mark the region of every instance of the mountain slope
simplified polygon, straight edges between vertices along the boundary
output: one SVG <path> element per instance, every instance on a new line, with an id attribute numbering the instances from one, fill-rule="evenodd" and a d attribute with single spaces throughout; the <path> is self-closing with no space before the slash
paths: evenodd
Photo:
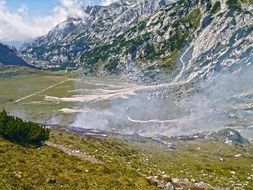
<path id="1" fill-rule="evenodd" d="M 24 45 L 22 51 L 23 55 L 26 60 L 32 61 L 34 65 L 39 65 L 46 68 L 51 67 L 56 67 L 63 68 L 67 65 L 75 65 L 83 69 L 85 73 L 92 72 L 100 75 L 113 74 L 120 74 L 128 78 L 137 76 L 143 80 L 159 78 L 159 73 L 169 73 L 173 70 L 175 81 L 182 80 L 190 81 L 200 77 L 204 78 L 221 69 L 234 68 L 240 63 L 247 64 L 252 63 L 253 8 L 252 1 L 244 0 L 218 0 L 214 1 L 206 0 L 195 0 L 191 1 L 185 0 L 180 0 L 175 2 L 167 0 L 144 0 L 140 1 L 130 0 L 116 2 L 106 7 L 100 6 L 89 7 L 83 8 L 88 17 L 80 19 L 69 19 L 55 28 L 47 35 L 36 39 L 33 43 Z"/>
<path id="2" fill-rule="evenodd" d="M 128 29 L 133 22 L 137 23 L 141 16 L 144 18 L 160 8 L 167 1 L 161 0 L 160 2 L 155 0 L 145 1 L 134 1 L 129 0 L 127 1 L 121 1 L 105 7 L 101 6 L 85 7 L 84 11 L 88 16 L 85 18 L 80 18 L 79 20 L 70 18 L 49 32 L 48 35 L 40 37 L 30 44 L 24 44 L 23 51 L 24 57 L 35 64 L 41 65 L 47 67 L 51 64 L 53 66 L 65 63 L 74 62 L 81 65 L 80 58 L 82 53 L 100 45 L 106 43 L 110 43 L 114 38 Z"/>
<path id="3" fill-rule="evenodd" d="M 29 66 L 24 60 L 17 56 L 17 54 L 15 50 L 10 48 L 10 47 L 7 46 L 0 43 L 0 64 L 7 65 L 16 65 L 25 66 Z"/>
<path id="4" fill-rule="evenodd" d="M 127 137 L 118 137 L 110 135 L 106 137 L 72 134 L 61 129 L 52 129 L 50 142 L 65 147 L 65 151 L 71 149 L 73 154 L 67 154 L 63 151 L 54 147 L 44 146 L 37 148 L 28 148 L 17 145 L 0 138 L 0 161 L 2 169 L 0 172 L 0 189 L 66 189 L 99 189 L 144 190 L 167 189 L 172 186 L 180 187 L 186 189 L 224 189 L 226 188 L 215 188 L 205 183 L 209 183 L 215 186 L 228 187 L 242 189 L 251 189 L 253 184 L 252 180 L 251 166 L 253 153 L 251 146 L 243 147 L 238 147 L 230 144 L 228 145 L 221 142 L 192 140 L 183 140 L 172 141 L 178 149 L 172 150 L 164 143 L 159 143 L 149 138 L 144 138 L 139 136 Z M 102 161 L 102 164 L 96 164 L 77 157 L 82 151 Z M 162 142 L 166 142 L 170 139 L 163 139 Z"/>

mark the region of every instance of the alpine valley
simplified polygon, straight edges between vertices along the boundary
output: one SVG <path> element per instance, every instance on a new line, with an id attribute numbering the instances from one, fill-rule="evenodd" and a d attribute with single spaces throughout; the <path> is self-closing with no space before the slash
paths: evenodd
<path id="1" fill-rule="evenodd" d="M 23 43 L 18 50 L 13 46 L 0 44 L 0 190 L 48 190 L 67 189 L 110 190 L 114 189 L 135 190 L 253 190 L 253 23 L 253 0 L 114 0 L 107 7 L 96 1 L 98 5 L 88 6 L 80 5 L 80 0 L 59 0 L 56 8 L 60 9 L 63 4 L 80 9 L 81 13 L 76 16 L 69 16 L 44 35 Z M 5 7 L 5 12 L 0 19 L 0 41 L 7 40 L 1 35 L 5 29 L 15 25 L 7 22 L 10 15 L 18 16 L 18 25 L 24 19 L 20 14 L 25 12 L 26 6 L 13 13 L 6 11 L 9 1 L 0 0 L 0 11 Z M 33 1 L 34 5 L 40 6 L 42 1 Z M 44 0 L 42 5 L 52 5 L 48 1 Z M 24 15 L 25 19 L 32 19 L 28 15 Z M 32 1 L 23 1 L 29 5 Z M 9 41 L 16 39 L 11 36 Z M 17 23 L 12 18 L 10 22 Z"/>

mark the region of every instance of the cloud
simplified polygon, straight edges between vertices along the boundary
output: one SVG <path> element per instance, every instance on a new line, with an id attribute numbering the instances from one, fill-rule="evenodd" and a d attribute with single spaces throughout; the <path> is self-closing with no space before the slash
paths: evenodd
<path id="1" fill-rule="evenodd" d="M 68 17 L 77 18 L 85 18 L 85 14 L 82 10 L 80 0 L 59 0 L 59 4 L 52 10 L 50 15 L 41 17 L 34 17 L 32 18 L 28 16 L 28 10 L 27 6 L 23 5 L 15 12 L 11 12 L 5 5 L 6 0 L 0 0 L 0 24 L 1 28 L 0 33 L 0 41 L 6 42 L 10 42 L 17 41 L 22 42 L 28 40 L 47 34 L 49 31 L 51 29 L 61 22 L 65 21 Z"/>
<path id="2" fill-rule="evenodd" d="M 101 4 L 104 6 L 106 6 L 118 1 L 119 0 L 102 0 Z"/>
<path id="3" fill-rule="evenodd" d="M 22 5 L 21 5 L 19 9 L 16 11 L 22 15 L 26 15 L 27 17 L 28 13 L 28 7 L 24 4 Z"/>

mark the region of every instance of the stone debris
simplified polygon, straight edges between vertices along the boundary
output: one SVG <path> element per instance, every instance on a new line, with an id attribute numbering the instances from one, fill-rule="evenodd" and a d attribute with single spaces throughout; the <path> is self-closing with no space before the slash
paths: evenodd
<path id="1" fill-rule="evenodd" d="M 209 140 L 222 142 L 226 144 L 231 145 L 244 146 L 249 144 L 249 141 L 245 138 L 238 132 L 236 130 L 229 128 L 225 128 L 227 129 L 223 129 L 216 131 L 199 133 L 191 135 L 183 135 L 179 136 L 171 137 L 172 140 L 188 141 L 195 140 Z M 239 154 L 238 153 L 237 157 L 241 157 L 243 155 Z M 197 149 L 200 150 L 200 148 Z"/>
<path id="2" fill-rule="evenodd" d="M 100 164 L 103 163 L 94 157 L 89 155 L 84 152 L 79 151 L 81 150 L 76 150 L 63 146 L 65 145 L 56 144 L 52 142 L 46 141 L 48 142 L 45 142 L 46 145 L 52 147 L 56 148 L 61 150 L 69 155 L 81 158 L 87 161 L 91 161 L 89 162 L 96 164 Z"/>
<path id="3" fill-rule="evenodd" d="M 163 176 L 150 176 L 146 177 L 150 184 L 151 184 L 163 190 L 188 190 L 189 188 L 193 189 L 204 190 L 230 190 L 230 188 L 225 188 L 215 187 L 209 184 L 202 182 L 197 182 L 197 181 L 193 179 L 189 180 L 188 179 L 172 178 L 166 175 L 161 175 Z"/>
<path id="4" fill-rule="evenodd" d="M 242 146 L 249 144 L 249 141 L 243 137 L 242 137 L 240 133 L 233 129 L 229 128 L 225 129 L 224 129 L 207 134 L 207 139 L 217 141 L 224 142 L 226 144 L 230 144 Z"/>
<path id="5" fill-rule="evenodd" d="M 233 156 L 236 158 L 243 157 L 243 154 L 237 154 Z"/>
<path id="6" fill-rule="evenodd" d="M 13 173 L 15 177 L 15 178 L 20 179 L 22 178 L 22 172 L 18 171 L 19 172 L 13 172 Z"/>
<path id="7" fill-rule="evenodd" d="M 55 184 L 56 183 L 56 179 L 52 178 L 49 178 L 45 181 L 50 184 Z"/>

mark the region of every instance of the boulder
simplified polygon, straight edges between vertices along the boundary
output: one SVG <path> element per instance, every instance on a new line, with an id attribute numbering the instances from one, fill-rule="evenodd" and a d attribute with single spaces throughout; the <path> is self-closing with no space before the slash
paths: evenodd
<path id="1" fill-rule="evenodd" d="M 56 183 L 56 179 L 52 178 L 48 178 L 47 181 L 47 183 L 51 184 L 55 184 Z"/>
<path id="2" fill-rule="evenodd" d="M 243 137 L 242 137 L 240 133 L 235 130 L 230 128 L 226 128 L 221 130 L 209 133 L 207 136 L 208 139 L 218 141 L 223 142 L 227 144 L 232 144 L 242 146 L 249 144 L 249 141 Z"/>

